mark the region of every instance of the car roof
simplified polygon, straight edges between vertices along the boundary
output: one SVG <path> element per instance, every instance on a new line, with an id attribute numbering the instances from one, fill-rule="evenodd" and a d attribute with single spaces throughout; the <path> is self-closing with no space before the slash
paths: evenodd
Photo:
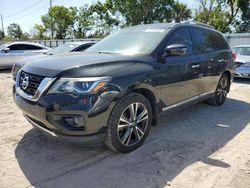
<path id="1" fill-rule="evenodd" d="M 238 45 L 236 46 L 232 47 L 234 48 L 247 47 L 250 47 L 250 45 Z"/>
<path id="2" fill-rule="evenodd" d="M 88 44 L 96 43 L 99 41 L 76 41 L 72 42 L 64 43 L 66 44 L 75 44 L 79 45 Z"/>
<path id="3" fill-rule="evenodd" d="M 8 47 L 9 45 L 20 44 L 24 44 L 38 46 L 43 48 L 50 49 L 50 48 L 43 45 L 37 43 L 27 42 L 10 42 L 12 43 L 7 43 Z"/>
<path id="4" fill-rule="evenodd" d="M 170 29 L 168 28 L 175 26 L 173 25 L 178 25 L 175 23 L 154 23 L 152 24 L 143 24 L 130 27 L 128 28 L 133 29 Z"/>
<path id="5" fill-rule="evenodd" d="M 186 21 L 188 22 L 178 23 L 159 23 L 147 24 L 143 24 L 134 26 L 127 28 L 124 29 L 132 29 L 130 30 L 137 29 L 163 29 L 165 30 L 170 29 L 174 27 L 184 26 L 188 26 L 197 27 L 214 31 L 216 31 L 212 26 L 198 22 L 190 21 Z"/>

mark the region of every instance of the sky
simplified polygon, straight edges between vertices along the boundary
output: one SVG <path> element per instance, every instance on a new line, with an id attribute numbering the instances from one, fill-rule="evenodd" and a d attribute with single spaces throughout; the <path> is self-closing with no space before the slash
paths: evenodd
<path id="1" fill-rule="evenodd" d="M 3 18 L 4 28 L 6 32 L 7 28 L 10 23 L 18 23 L 21 27 L 24 32 L 30 32 L 34 25 L 41 22 L 41 16 L 47 13 L 48 9 L 50 5 L 50 0 L 0 0 L 0 14 L 2 14 Z M 96 0 L 52 0 L 52 5 L 62 5 L 67 7 L 74 6 L 79 7 L 85 4 L 92 4 L 98 1 Z M 189 8 L 193 9 L 194 7 L 195 9 L 196 0 L 179 0 L 179 1 L 187 4 Z M 103 1 L 105 0 L 100 0 Z M 0 27 L 1 29 L 1 24 Z"/>

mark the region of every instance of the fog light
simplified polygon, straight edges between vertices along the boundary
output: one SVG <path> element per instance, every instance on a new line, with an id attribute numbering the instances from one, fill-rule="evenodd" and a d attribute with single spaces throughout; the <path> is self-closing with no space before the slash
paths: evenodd
<path id="1" fill-rule="evenodd" d="M 77 128 L 84 128 L 84 121 L 82 117 L 78 116 L 73 116 L 75 117 L 65 117 L 64 119 L 66 123 L 72 127 Z"/>

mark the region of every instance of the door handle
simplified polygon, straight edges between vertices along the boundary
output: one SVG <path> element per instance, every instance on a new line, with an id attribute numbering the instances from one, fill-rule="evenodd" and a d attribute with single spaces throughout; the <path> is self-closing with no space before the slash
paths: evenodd
<path id="1" fill-rule="evenodd" d="M 193 70 L 195 68 L 199 68 L 201 66 L 198 64 L 194 64 L 196 65 L 192 65 Z"/>
<path id="2" fill-rule="evenodd" d="M 225 59 L 221 59 L 217 61 L 220 63 L 224 63 L 225 61 Z"/>

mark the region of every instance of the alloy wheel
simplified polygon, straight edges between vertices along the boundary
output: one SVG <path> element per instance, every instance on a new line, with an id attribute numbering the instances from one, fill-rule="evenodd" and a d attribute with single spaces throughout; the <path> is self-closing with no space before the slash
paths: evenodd
<path id="1" fill-rule="evenodd" d="M 148 111 L 144 104 L 143 104 L 139 102 L 135 102 L 126 107 L 119 119 L 117 128 L 117 132 L 119 140 L 123 145 L 129 147 L 134 145 L 138 143 L 144 136 L 147 129 L 148 123 Z"/>
<path id="2" fill-rule="evenodd" d="M 217 95 L 218 101 L 219 103 L 223 103 L 223 102 L 226 98 L 228 90 L 228 79 L 226 78 L 222 78 L 219 83 L 217 90 Z"/>

